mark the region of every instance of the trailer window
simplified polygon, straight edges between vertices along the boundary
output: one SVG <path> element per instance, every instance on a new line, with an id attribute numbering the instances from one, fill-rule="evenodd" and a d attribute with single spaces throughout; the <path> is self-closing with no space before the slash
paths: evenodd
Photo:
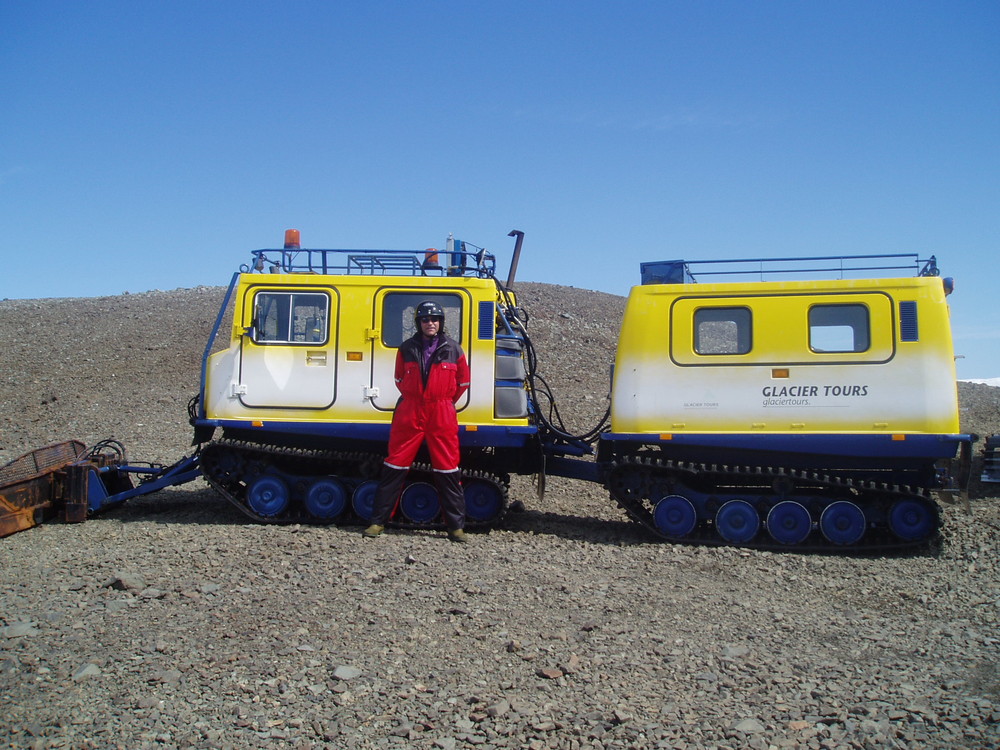
<path id="1" fill-rule="evenodd" d="M 860 304 L 842 304 L 838 305 L 815 305 L 809 309 L 809 325 L 810 349 L 816 353 L 854 353 L 867 351 L 870 347 L 870 324 L 868 307 Z"/>
<path id="2" fill-rule="evenodd" d="M 461 343 L 463 326 L 461 297 L 456 294 L 428 294 L 424 292 L 391 292 L 384 297 L 382 311 L 382 342 L 385 347 L 395 348 L 416 332 L 414 321 L 415 310 L 421 302 L 430 301 L 438 303 L 445 310 L 445 320 L 444 329 L 448 336 Z"/>
<path id="3" fill-rule="evenodd" d="M 715 308 L 700 308 L 694 312 L 694 346 L 696 354 L 705 355 L 740 355 L 750 353 L 752 340 L 751 331 L 752 316 L 750 309 L 745 307 L 719 307 Z"/>
<path id="4" fill-rule="evenodd" d="M 328 335 L 328 323 L 329 297 L 323 293 L 262 292 L 256 296 L 254 321 L 255 341 L 262 343 L 283 343 L 288 344 L 301 343 L 318 344 L 326 342 Z"/>

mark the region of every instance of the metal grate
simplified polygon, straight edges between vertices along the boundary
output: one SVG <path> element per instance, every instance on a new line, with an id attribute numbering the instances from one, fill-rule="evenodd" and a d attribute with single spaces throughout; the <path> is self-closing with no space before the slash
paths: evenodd
<path id="1" fill-rule="evenodd" d="M 478 325 L 478 338 L 481 340 L 490 340 L 494 338 L 494 328 L 495 306 L 493 302 L 485 301 L 479 302 Z"/>
<path id="2" fill-rule="evenodd" d="M 900 340 L 904 342 L 915 342 L 919 340 L 919 333 L 916 301 L 899 301 L 900 331 Z"/>
<path id="3" fill-rule="evenodd" d="M 75 461 L 86 451 L 86 445 L 80 441 L 72 440 L 46 446 L 27 453 L 21 456 L 0 468 L 0 485 L 16 482 L 42 474 L 50 470 Z"/>

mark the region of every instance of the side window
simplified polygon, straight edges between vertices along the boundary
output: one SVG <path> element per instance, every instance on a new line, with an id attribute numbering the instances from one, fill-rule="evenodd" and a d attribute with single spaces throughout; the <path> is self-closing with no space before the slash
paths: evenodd
<path id="1" fill-rule="evenodd" d="M 329 296 L 323 293 L 262 292 L 257 294 L 255 301 L 255 341 L 262 343 L 283 343 L 287 344 L 300 343 L 321 344 L 327 342 L 328 326 Z"/>
<path id="2" fill-rule="evenodd" d="M 817 353 L 855 353 L 867 351 L 870 347 L 870 324 L 868 307 L 860 304 L 842 304 L 838 305 L 815 305 L 809 309 L 809 327 L 810 349 Z"/>
<path id="3" fill-rule="evenodd" d="M 752 339 L 752 315 L 749 308 L 741 307 L 717 307 L 713 308 L 700 308 L 694 312 L 694 348 L 696 353 L 702 355 L 742 355 L 750 352 Z"/>
<path id="4" fill-rule="evenodd" d="M 384 346 L 392 348 L 398 347 L 403 341 L 415 334 L 414 315 L 417 306 L 424 301 L 432 301 L 437 303 L 445 310 L 445 320 L 444 329 L 448 336 L 463 344 L 461 337 L 463 326 L 461 297 L 456 294 L 428 294 L 424 292 L 393 292 L 384 296 L 382 314 L 382 342 Z"/>

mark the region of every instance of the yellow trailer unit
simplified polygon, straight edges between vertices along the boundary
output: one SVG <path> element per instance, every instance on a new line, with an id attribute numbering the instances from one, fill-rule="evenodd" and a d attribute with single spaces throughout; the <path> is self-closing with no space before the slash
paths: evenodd
<path id="1" fill-rule="evenodd" d="M 644 284 L 633 289 L 627 302 L 616 359 L 610 431 L 602 436 L 599 458 L 607 465 L 607 484 L 614 497 L 633 515 L 667 538 L 705 538 L 734 543 L 891 546 L 930 538 L 938 529 L 938 513 L 929 491 L 942 488 L 941 462 L 970 447 L 970 436 L 960 435 L 953 351 L 946 297 L 952 281 L 939 277 L 933 260 L 916 262 L 916 277 L 770 281 L 763 261 L 753 261 L 755 280 L 697 282 L 692 263 L 678 261 L 644 265 Z M 701 279 L 719 272 L 714 264 L 703 262 Z M 817 276 L 839 266 L 829 263 L 810 272 Z M 798 260 L 854 261 L 858 258 Z"/>

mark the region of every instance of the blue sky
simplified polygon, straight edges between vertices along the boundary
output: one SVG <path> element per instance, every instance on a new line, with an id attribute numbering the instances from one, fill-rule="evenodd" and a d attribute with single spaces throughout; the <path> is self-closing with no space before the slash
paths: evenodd
<path id="1" fill-rule="evenodd" d="M 90 296 L 225 283 L 251 249 L 280 245 L 285 227 L 299 227 L 305 247 L 439 247 L 449 233 L 497 252 L 502 270 L 509 264 L 512 228 L 527 233 L 518 278 L 625 294 L 639 279 L 639 263 L 652 260 L 879 253 L 936 254 L 944 273 L 957 279 L 952 306 L 960 378 L 1000 377 L 1000 305 L 996 301 L 1000 242 L 1000 2 L 986 2 L 420 2 L 34 2 L 0 3 L 0 231 L 5 271 L 0 277 L 0 298 Z"/>

